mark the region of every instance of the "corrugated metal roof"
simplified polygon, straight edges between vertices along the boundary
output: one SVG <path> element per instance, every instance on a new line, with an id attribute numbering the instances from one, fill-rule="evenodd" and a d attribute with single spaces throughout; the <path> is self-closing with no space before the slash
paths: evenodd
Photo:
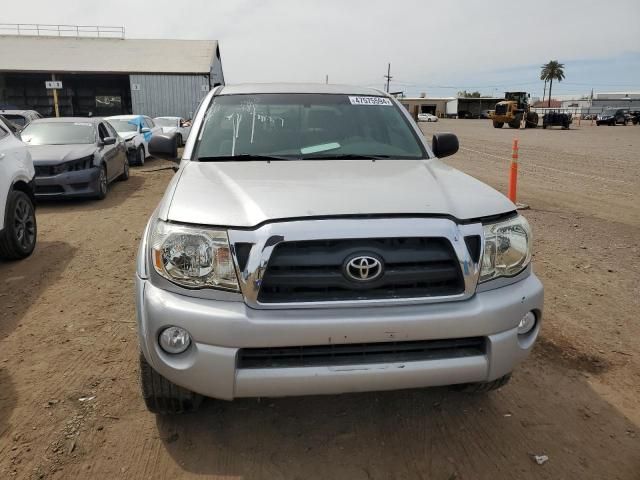
<path id="1" fill-rule="evenodd" d="M 209 73 L 217 47 L 217 41 L 213 40 L 124 39 L 103 38 L 24 36 L 0 36 L 0 71 L 59 72 L 130 73 Z"/>

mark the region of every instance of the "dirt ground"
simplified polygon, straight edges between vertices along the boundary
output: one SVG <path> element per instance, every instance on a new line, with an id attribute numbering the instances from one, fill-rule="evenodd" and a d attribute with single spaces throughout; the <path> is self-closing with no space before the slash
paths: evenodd
<path id="1" fill-rule="evenodd" d="M 33 256 L 21 262 L 0 263 L 0 478 L 95 479 L 165 479 L 182 478 L 261 479 L 640 479 L 640 296 L 640 126 L 592 127 L 586 122 L 569 130 L 497 130 L 483 120 L 450 120 L 421 126 L 428 135 L 435 131 L 453 131 L 460 136 L 461 152 L 446 161 L 505 192 L 512 138 L 520 138 L 520 200 L 532 208 L 525 212 L 535 231 L 535 269 L 547 288 L 543 334 L 530 359 L 518 367 L 511 383 L 499 391 L 480 398 L 438 389 L 321 397 L 206 402 L 199 413 L 175 418 L 156 418 L 145 410 L 138 389 L 133 293 L 134 258 L 143 227 L 173 174 L 170 170 L 152 171 L 167 164 L 156 160 L 132 171 L 130 181 L 113 185 L 106 201 L 48 203 L 38 208 L 39 243 Z M 533 454 L 550 457 L 542 466 L 533 461 Z"/>

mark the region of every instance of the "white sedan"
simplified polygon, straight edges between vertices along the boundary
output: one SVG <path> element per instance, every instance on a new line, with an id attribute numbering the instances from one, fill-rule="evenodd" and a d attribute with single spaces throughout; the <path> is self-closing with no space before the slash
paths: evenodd
<path id="1" fill-rule="evenodd" d="M 12 133 L 4 121 L 0 120 L 0 259 L 20 259 L 29 256 L 34 249 L 36 243 L 37 229 L 34 204 L 34 181 L 35 171 L 31 156 L 26 145 Z"/>
<path id="2" fill-rule="evenodd" d="M 184 146 L 190 132 L 191 126 L 191 122 L 181 117 L 165 116 L 163 117 L 158 117 L 154 118 L 154 122 L 160 127 L 162 128 L 162 132 L 166 134 L 177 132 L 177 141 L 179 147 Z"/>
<path id="3" fill-rule="evenodd" d="M 418 121 L 421 122 L 436 122 L 438 121 L 438 117 L 429 113 L 419 113 L 418 116 Z"/>
<path id="4" fill-rule="evenodd" d="M 151 137 L 155 134 L 162 133 L 162 129 L 154 123 L 150 117 L 142 115 L 121 115 L 106 117 L 105 120 L 109 122 L 117 132 L 119 136 L 125 140 L 129 157 L 129 163 L 132 165 L 144 165 L 145 158 L 149 157 L 148 147 L 148 143 Z"/>

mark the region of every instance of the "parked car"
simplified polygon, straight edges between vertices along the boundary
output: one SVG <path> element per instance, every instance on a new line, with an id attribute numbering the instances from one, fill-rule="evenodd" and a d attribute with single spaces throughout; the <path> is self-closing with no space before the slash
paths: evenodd
<path id="1" fill-rule="evenodd" d="M 479 118 L 479 114 L 473 114 L 473 113 L 469 111 L 462 110 L 458 112 L 457 118 L 462 119 L 475 119 Z"/>
<path id="2" fill-rule="evenodd" d="M 176 132 L 178 145 L 180 147 L 184 146 L 184 144 L 190 132 L 191 126 L 191 121 L 185 119 L 180 117 L 174 117 L 167 116 L 163 117 L 155 117 L 153 120 L 157 126 L 161 127 L 163 133 L 167 134 Z"/>
<path id="3" fill-rule="evenodd" d="M 200 134 L 185 146 L 178 173 L 151 218 L 142 237 L 137 263 L 136 292 L 142 394 L 149 410 L 158 413 L 176 413 L 196 409 L 203 395 L 223 399 L 336 393 L 449 385 L 483 393 L 507 384 L 514 366 L 528 355 L 540 331 L 544 290 L 531 268 L 531 234 L 529 225 L 510 200 L 490 187 L 444 163 L 441 159 L 457 152 L 459 139 L 451 133 L 436 133 L 429 147 L 417 125 L 397 100 L 378 90 L 352 87 L 284 84 L 217 87 L 204 98 L 192 126 Z M 153 136 L 148 147 L 155 157 L 177 159 L 176 134 Z"/>
<path id="4" fill-rule="evenodd" d="M 629 113 L 631 117 L 632 124 L 635 125 L 639 124 L 640 122 L 640 111 L 630 111 Z"/>
<path id="5" fill-rule="evenodd" d="M 23 128 L 27 125 L 32 121 L 43 117 L 35 110 L 5 109 L 5 110 L 0 110 L 0 115 L 1 115 L 14 124 L 21 128 Z"/>
<path id="6" fill-rule="evenodd" d="M 91 197 L 102 199 L 106 197 L 109 183 L 117 179 L 129 180 L 129 164 L 124 143 L 110 124 L 101 118 L 63 117 L 34 120 L 21 133 L 21 138 L 27 144 L 35 166 L 35 196 L 41 198 L 78 197 Z"/>
<path id="7" fill-rule="evenodd" d="M 145 159 L 149 157 L 148 142 L 153 135 L 163 131 L 150 117 L 142 115 L 120 115 L 107 117 L 104 119 L 111 124 L 115 129 L 120 137 L 124 140 L 126 145 L 130 164 L 140 166 L 144 165 Z"/>
<path id="8" fill-rule="evenodd" d="M 596 121 L 597 126 L 603 125 L 607 125 L 614 126 L 618 124 L 626 125 L 629 120 L 627 116 L 627 111 L 624 109 L 605 109 L 602 113 L 597 116 Z"/>
<path id="9" fill-rule="evenodd" d="M 438 117 L 429 113 L 419 113 L 418 116 L 418 121 L 421 122 L 436 122 L 438 121 Z"/>
<path id="10" fill-rule="evenodd" d="M 37 236 L 33 182 L 34 176 L 34 168 L 31 156 L 25 144 L 10 131 L 4 123 L 0 121 L 0 258 L 7 259 L 20 259 L 29 256 L 35 248 Z"/>
<path id="11" fill-rule="evenodd" d="M 483 119 L 491 119 L 493 114 L 496 111 L 494 110 L 482 110 L 482 112 L 480 114 L 480 118 Z"/>

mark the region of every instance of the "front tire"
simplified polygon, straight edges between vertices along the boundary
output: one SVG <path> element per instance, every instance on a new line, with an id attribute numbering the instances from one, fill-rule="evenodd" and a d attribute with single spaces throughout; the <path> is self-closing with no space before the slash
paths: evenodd
<path id="1" fill-rule="evenodd" d="M 126 155 L 123 167 L 123 172 L 118 178 L 119 181 L 126 181 L 129 179 L 130 175 L 130 170 L 129 159 L 128 155 Z"/>
<path id="2" fill-rule="evenodd" d="M 504 124 L 504 122 L 501 122 L 493 121 L 493 127 L 496 128 L 502 128 Z"/>
<path id="3" fill-rule="evenodd" d="M 22 191 L 14 190 L 9 192 L 7 203 L 7 215 L 5 221 L 5 227 L 3 231 L 0 235 L 0 258 L 11 260 L 15 260 L 28 257 L 33 251 L 35 247 L 37 235 L 37 226 L 34 206 L 30 197 Z"/>
<path id="4" fill-rule="evenodd" d="M 96 199 L 102 200 L 107 197 L 108 189 L 108 182 L 106 169 L 105 165 L 101 166 L 98 181 L 98 191 L 96 194 Z"/>
<path id="5" fill-rule="evenodd" d="M 145 151 L 144 146 L 140 146 L 138 149 L 136 156 L 137 160 L 137 165 L 142 166 L 144 166 L 145 160 Z"/>
<path id="6" fill-rule="evenodd" d="M 203 399 L 201 395 L 197 394 L 177 385 L 176 385 L 155 371 L 149 364 L 140 352 L 139 360 L 142 395 L 148 410 L 154 414 L 167 415 L 172 415 L 197 411 Z"/>

